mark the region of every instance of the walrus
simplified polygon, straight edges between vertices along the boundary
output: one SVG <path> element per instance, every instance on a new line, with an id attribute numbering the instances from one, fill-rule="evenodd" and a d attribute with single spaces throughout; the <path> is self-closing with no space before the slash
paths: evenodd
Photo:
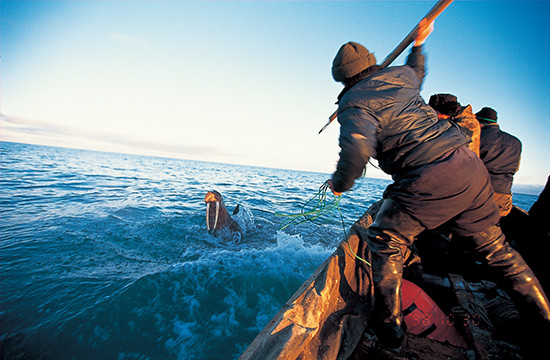
<path id="1" fill-rule="evenodd" d="M 209 233 L 215 236 L 223 235 L 230 236 L 236 233 L 240 235 L 242 232 L 241 226 L 230 215 L 225 205 L 221 194 L 216 191 L 210 191 L 205 195 L 206 209 L 206 222 Z M 238 205 L 233 211 L 233 215 L 236 215 L 240 211 L 240 206 Z"/>

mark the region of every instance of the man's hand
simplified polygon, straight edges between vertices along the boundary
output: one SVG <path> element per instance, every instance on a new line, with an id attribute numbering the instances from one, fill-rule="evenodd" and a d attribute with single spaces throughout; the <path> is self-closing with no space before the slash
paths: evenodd
<path id="1" fill-rule="evenodd" d="M 417 36 L 416 37 L 415 41 L 414 46 L 419 46 L 423 44 L 428 36 L 430 35 L 434 28 L 434 23 L 433 21 L 429 23 L 428 22 L 426 18 L 425 18 L 423 19 L 422 19 L 418 26 Z"/>
<path id="2" fill-rule="evenodd" d="M 328 183 L 329 187 L 335 196 L 340 196 L 343 194 L 340 192 L 335 192 L 333 186 L 332 180 L 330 179 L 329 178 Z"/>

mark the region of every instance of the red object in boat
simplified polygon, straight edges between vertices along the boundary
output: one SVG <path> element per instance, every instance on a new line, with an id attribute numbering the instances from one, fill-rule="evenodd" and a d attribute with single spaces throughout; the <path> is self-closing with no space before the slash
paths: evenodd
<path id="1" fill-rule="evenodd" d="M 402 305 L 404 320 L 407 326 L 407 332 L 445 343 L 446 342 L 453 345 L 467 348 L 467 345 L 462 335 L 455 327 L 453 322 L 423 290 L 412 282 L 403 279 L 402 288 Z"/>

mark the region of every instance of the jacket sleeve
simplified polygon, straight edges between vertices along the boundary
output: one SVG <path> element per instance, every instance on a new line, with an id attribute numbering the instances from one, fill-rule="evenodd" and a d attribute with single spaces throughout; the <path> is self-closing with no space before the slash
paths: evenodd
<path id="1" fill-rule="evenodd" d="M 335 191 L 342 192 L 349 190 L 353 186 L 354 180 L 361 176 L 370 157 L 376 157 L 376 137 L 378 126 L 378 121 L 363 109 L 350 107 L 338 113 L 338 120 L 341 125 L 339 144 L 341 149 L 339 159 L 336 170 L 332 177 L 333 186 Z"/>
<path id="2" fill-rule="evenodd" d="M 422 84 L 426 73 L 425 66 L 425 57 L 422 53 L 422 45 L 418 46 L 413 46 L 409 55 L 407 59 L 406 65 L 407 65 L 413 68 L 417 74 L 420 80 L 420 84 Z"/>

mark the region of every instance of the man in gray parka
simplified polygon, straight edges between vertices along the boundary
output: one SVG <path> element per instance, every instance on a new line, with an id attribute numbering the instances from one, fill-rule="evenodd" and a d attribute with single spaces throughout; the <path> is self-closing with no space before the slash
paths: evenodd
<path id="1" fill-rule="evenodd" d="M 377 159 L 382 170 L 391 175 L 394 181 L 385 191 L 383 203 L 368 231 L 368 245 L 371 252 L 375 305 L 371 322 L 381 344 L 387 348 L 399 348 L 404 338 L 401 293 L 403 255 L 419 233 L 426 229 L 433 229 L 443 224 L 450 224 L 454 235 L 467 242 L 501 278 L 522 311 L 522 318 L 534 319 L 547 330 L 550 324 L 550 308 L 548 300 L 536 277 L 518 252 L 510 247 L 498 226 L 499 212 L 492 198 L 493 192 L 488 173 L 482 161 L 466 145 L 468 141 L 459 128 L 448 121 L 439 121 L 436 113 L 419 95 L 425 73 L 424 58 L 421 52 L 422 44 L 431 32 L 432 25 L 421 21 L 415 44 L 404 66 L 384 68 L 377 66 L 375 57 L 362 45 L 352 42 L 342 45 L 333 62 L 332 74 L 335 80 L 344 84 L 345 88 L 339 96 L 337 117 L 341 127 L 339 143 L 341 150 L 336 170 L 329 183 L 333 192 L 337 195 L 351 188 L 356 178 L 360 177 L 370 157 Z"/>

